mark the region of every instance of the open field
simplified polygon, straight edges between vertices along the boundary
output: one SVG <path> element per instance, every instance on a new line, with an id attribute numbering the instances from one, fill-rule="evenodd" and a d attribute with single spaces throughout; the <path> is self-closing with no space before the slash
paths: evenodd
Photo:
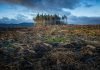
<path id="1" fill-rule="evenodd" d="M 85 26 L 79 25 L 50 25 L 48 26 L 40 26 L 28 28 L 5 28 L 0 28 L 0 70 L 99 70 L 100 68 L 100 29 L 100 25 L 83 25 Z"/>

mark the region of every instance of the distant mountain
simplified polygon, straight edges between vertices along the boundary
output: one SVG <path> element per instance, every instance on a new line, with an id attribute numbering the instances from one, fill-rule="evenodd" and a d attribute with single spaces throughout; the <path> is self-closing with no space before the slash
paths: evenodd
<path id="1" fill-rule="evenodd" d="M 7 27 L 11 28 L 22 27 L 31 27 L 35 25 L 32 23 L 23 22 L 23 23 L 16 24 L 12 24 L 0 23 L 0 27 Z"/>

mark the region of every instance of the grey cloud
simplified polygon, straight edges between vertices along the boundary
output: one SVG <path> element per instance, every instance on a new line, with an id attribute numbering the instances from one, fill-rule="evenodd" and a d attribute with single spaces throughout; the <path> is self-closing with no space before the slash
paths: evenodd
<path id="1" fill-rule="evenodd" d="M 10 23 L 15 24 L 25 22 L 30 22 L 27 20 L 30 20 L 26 17 L 28 16 L 20 15 L 21 14 L 18 15 L 14 18 L 12 18 L 4 17 L 0 19 L 0 23 L 7 24 L 12 24 Z"/>
<path id="2" fill-rule="evenodd" d="M 4 24 L 15 23 L 15 24 L 19 22 L 18 21 L 17 19 L 11 19 L 7 17 L 4 17 L 0 19 L 0 23 L 2 24 L 3 23 Z"/>
<path id="3" fill-rule="evenodd" d="M 69 23 L 76 24 L 100 24 L 100 17 L 80 17 L 72 16 L 68 18 Z"/>
<path id="4" fill-rule="evenodd" d="M 100 17 L 76 17 L 76 16 L 70 16 L 68 17 L 68 22 L 69 24 L 84 24 L 85 25 L 85 24 L 87 25 L 87 24 L 100 24 Z M 10 18 L 4 17 L 0 19 L 0 23 L 5 23 L 6 24 L 6 23 L 9 24 L 9 23 L 14 23 L 14 24 L 21 23 L 21 22 L 29 22 L 26 20 L 24 18 L 27 16 L 20 15 L 20 17 L 17 17 L 17 19 L 10 19 Z M 22 16 L 23 18 L 21 18 Z M 19 19 L 20 18 L 20 19 Z M 24 20 L 23 19 L 24 19 Z"/>
<path id="5" fill-rule="evenodd" d="M 58 8 L 64 8 L 73 9 L 79 6 L 83 1 L 81 0 L 0 0 L 0 2 L 5 3 L 17 4 L 20 5 L 32 8 L 41 9 L 46 9 L 51 8 L 49 9 Z M 89 4 L 88 6 L 90 6 Z M 85 1 L 86 1 L 87 0 L 85 0 Z"/>

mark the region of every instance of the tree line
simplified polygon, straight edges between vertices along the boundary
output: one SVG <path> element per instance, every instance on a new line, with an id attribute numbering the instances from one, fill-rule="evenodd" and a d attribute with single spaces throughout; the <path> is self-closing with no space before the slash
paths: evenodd
<path id="1" fill-rule="evenodd" d="M 61 17 L 59 15 L 53 14 L 55 15 L 51 15 L 47 14 L 49 15 L 43 14 L 37 14 L 37 15 L 34 19 L 34 20 L 37 26 L 38 25 L 60 25 L 65 24 L 64 21 L 68 22 L 67 21 L 67 16 L 65 16 L 65 15 Z"/>

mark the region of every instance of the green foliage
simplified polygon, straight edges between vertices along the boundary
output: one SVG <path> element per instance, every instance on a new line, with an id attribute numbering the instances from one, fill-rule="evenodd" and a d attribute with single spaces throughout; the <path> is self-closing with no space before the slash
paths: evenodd
<path id="1" fill-rule="evenodd" d="M 59 43 L 64 42 L 62 43 L 66 42 L 66 39 L 63 37 L 48 37 L 47 39 L 46 37 L 46 42 L 51 43 Z"/>
<path id="2" fill-rule="evenodd" d="M 12 42 L 8 41 L 4 41 L 2 45 L 3 45 L 3 46 L 8 48 L 12 46 Z"/>

